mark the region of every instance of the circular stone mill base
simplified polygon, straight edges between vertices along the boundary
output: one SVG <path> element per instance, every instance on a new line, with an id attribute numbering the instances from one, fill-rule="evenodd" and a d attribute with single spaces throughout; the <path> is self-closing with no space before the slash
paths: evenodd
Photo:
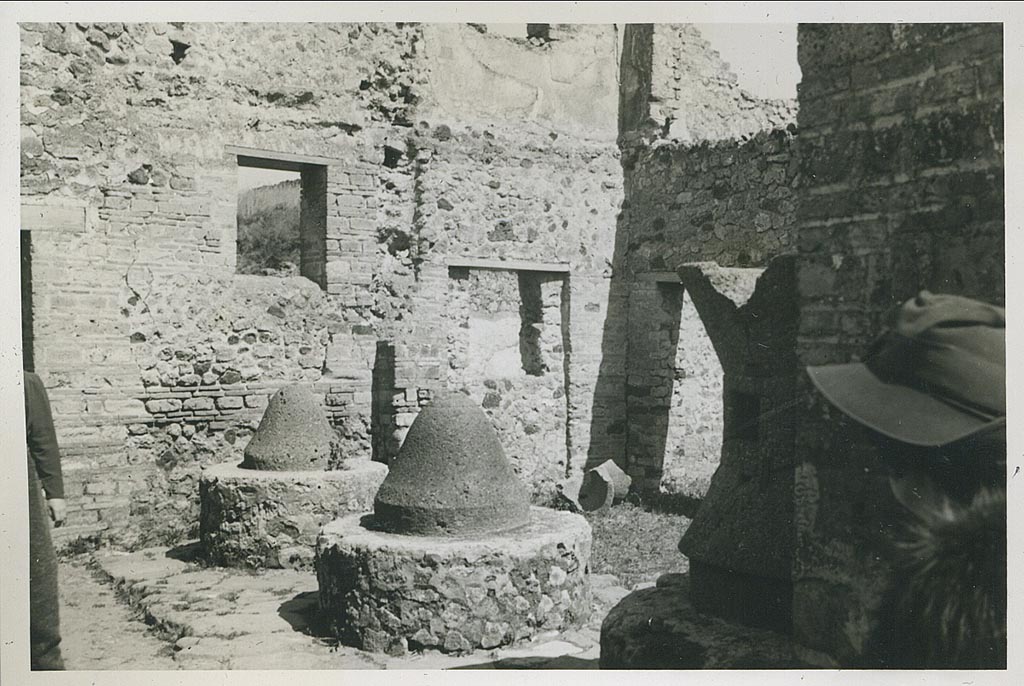
<path id="1" fill-rule="evenodd" d="M 384 464 L 366 461 L 345 461 L 343 469 L 328 471 L 266 471 L 243 468 L 233 463 L 214 465 L 204 469 L 200 481 L 200 538 L 208 561 L 213 564 L 232 567 L 313 569 L 317 537 L 321 526 L 347 513 L 364 512 L 372 506 L 374 495 L 389 471 Z"/>
<path id="2" fill-rule="evenodd" d="M 434 648 L 447 652 L 467 652 L 478 648 L 489 649 L 527 639 L 545 631 L 570 629 L 587 620 L 592 607 L 588 571 L 592 531 L 583 516 L 532 506 L 527 524 L 510 531 L 457 537 L 406 535 L 373 530 L 372 515 L 350 515 L 325 526 L 317 544 L 317 568 L 321 608 L 336 635 L 345 643 L 368 651 L 401 654 L 411 649 Z"/>
<path id="3" fill-rule="evenodd" d="M 337 436 L 327 421 L 318 398 L 307 385 L 293 385 L 280 388 L 272 397 L 254 435 L 245 448 L 242 464 L 222 464 L 204 468 L 200 483 L 200 538 L 207 561 L 216 565 L 238 567 L 312 569 L 314 562 L 316 541 L 320 526 L 345 513 L 363 511 L 370 506 L 388 471 L 385 465 L 367 460 L 342 460 Z"/>
<path id="4" fill-rule="evenodd" d="M 316 566 L 321 614 L 341 642 L 369 651 L 396 654 L 426 648 L 458 653 L 507 645 L 545 632 L 575 628 L 590 618 L 591 598 L 588 569 L 592 539 L 590 525 L 581 515 L 530 506 L 526 488 L 509 464 L 490 420 L 465 394 L 442 391 L 416 417 L 375 498 L 372 514 L 346 516 L 325 526 L 317 542 Z"/>

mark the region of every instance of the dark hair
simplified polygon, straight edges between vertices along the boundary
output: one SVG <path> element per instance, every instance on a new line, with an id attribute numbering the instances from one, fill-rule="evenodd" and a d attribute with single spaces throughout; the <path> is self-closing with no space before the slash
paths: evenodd
<path id="1" fill-rule="evenodd" d="M 893 541 L 896 562 L 890 586 L 883 603 L 881 627 L 877 639 L 885 666 L 901 668 L 952 668 L 961 669 L 1006 668 L 1006 488 L 985 486 L 978 489 L 968 503 L 960 503 L 946 495 L 932 478 L 917 472 L 893 481 L 893 494 L 905 507 L 909 517 Z"/>

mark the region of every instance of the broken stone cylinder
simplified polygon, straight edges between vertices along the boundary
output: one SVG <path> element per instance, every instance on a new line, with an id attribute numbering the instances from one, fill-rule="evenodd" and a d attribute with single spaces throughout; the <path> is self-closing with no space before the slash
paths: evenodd
<path id="1" fill-rule="evenodd" d="M 429 648 L 458 653 L 501 646 L 532 637 L 541 632 L 566 630 L 587 621 L 592 607 L 588 571 L 592 530 L 584 518 L 576 514 L 529 506 L 526 491 L 510 467 L 487 416 L 463 394 L 439 393 L 414 421 L 404 443 L 376 497 L 373 514 L 345 516 L 325 526 L 318 539 L 316 560 L 320 608 L 333 633 L 344 643 L 368 651 L 401 654 L 409 650 Z"/>
<path id="2" fill-rule="evenodd" d="M 592 512 L 609 506 L 625 497 L 629 490 L 632 480 L 614 461 L 609 460 L 585 473 L 580 489 L 578 501 L 584 511 Z"/>
<path id="3" fill-rule="evenodd" d="M 268 404 L 258 428 L 246 448 L 243 461 L 240 466 L 245 469 L 283 471 L 323 470 L 340 457 L 340 442 L 324 416 L 320 402 L 308 386 L 292 385 L 278 390 Z"/>
<path id="4" fill-rule="evenodd" d="M 292 386 L 279 390 L 271 400 L 257 430 L 245 451 L 245 459 L 241 464 L 227 463 L 204 468 L 200 481 L 200 538 L 207 561 L 217 565 L 252 568 L 283 568 L 310 569 L 314 564 L 316 539 L 322 525 L 345 513 L 365 511 L 388 472 L 385 465 L 367 460 L 338 460 L 338 441 L 325 416 L 318 400 L 308 387 Z M 329 465 L 338 467 L 330 471 L 323 471 Z"/>

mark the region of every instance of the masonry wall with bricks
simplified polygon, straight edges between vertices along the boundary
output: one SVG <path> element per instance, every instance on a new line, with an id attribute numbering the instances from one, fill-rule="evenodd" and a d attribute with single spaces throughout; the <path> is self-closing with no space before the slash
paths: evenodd
<path id="1" fill-rule="evenodd" d="M 1002 32 L 1000 24 L 859 25 L 800 25 L 799 56 L 802 72 L 797 150 L 802 180 L 797 198 L 797 230 L 800 319 L 798 346 L 802 364 L 845 362 L 860 354 L 882 329 L 886 313 L 921 289 L 960 294 L 999 304 L 1004 300 Z M 889 470 L 859 432 L 841 422 L 804 380 L 800 394 L 813 400 L 798 416 L 795 483 L 796 555 L 794 567 L 794 627 L 796 640 L 841 665 L 871 664 L 870 644 L 879 622 L 880 601 L 892 559 L 883 534 L 902 517 L 888 487 Z"/>
<path id="2" fill-rule="evenodd" d="M 691 296 L 680 283 L 679 271 L 690 263 L 711 263 L 728 268 L 763 269 L 773 257 L 793 251 L 797 162 L 791 151 L 796 134 L 794 102 L 758 100 L 740 89 L 734 76 L 692 27 L 659 25 L 652 27 L 626 27 L 623 90 L 623 111 L 637 127 L 623 133 L 624 209 L 621 221 L 628 235 L 621 252 L 623 273 L 628 281 L 629 351 L 626 391 L 627 419 L 626 461 L 639 489 L 649 493 L 659 491 L 700 501 L 721 459 L 723 435 L 723 372 L 720 354 Z M 644 73 L 641 65 L 650 65 L 652 95 L 637 102 L 629 77 Z"/>
<path id="3" fill-rule="evenodd" d="M 130 544 L 179 539 L 196 527 L 199 467 L 239 459 L 270 395 L 284 383 L 312 382 L 351 459 L 391 459 L 419 407 L 443 384 L 480 387 L 486 379 L 457 379 L 450 371 L 450 346 L 465 313 L 449 307 L 458 282 L 451 270 L 496 273 L 537 286 L 540 308 L 523 310 L 546 359 L 544 382 L 501 409 L 513 457 L 526 459 L 532 429 L 543 425 L 565 450 L 526 472 L 541 499 L 556 479 L 595 454 L 620 455 L 624 432 L 605 430 L 625 414 L 620 385 L 595 401 L 595 379 L 608 305 L 610 265 L 622 184 L 617 145 L 614 27 L 552 27 L 560 40 L 547 46 L 482 33 L 472 27 L 429 25 L 214 25 L 22 24 L 22 220 L 28 259 L 26 343 L 51 395 L 64 454 L 71 514 L 59 540 L 102 534 Z M 235 275 L 238 167 L 263 167 L 297 172 L 301 175 L 302 278 Z M 531 73 L 544 106 L 529 105 L 516 90 L 524 59 L 536 67 Z M 466 107 L 466 85 L 479 90 Z M 555 275 L 531 284 L 536 273 Z"/>

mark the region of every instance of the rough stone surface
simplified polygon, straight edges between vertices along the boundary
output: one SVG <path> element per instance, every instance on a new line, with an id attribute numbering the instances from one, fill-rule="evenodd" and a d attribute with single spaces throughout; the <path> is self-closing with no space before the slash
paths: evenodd
<path id="1" fill-rule="evenodd" d="M 844 363 L 863 355 L 895 306 L 923 289 L 966 296 L 1002 305 L 1005 299 L 1005 257 L 1003 26 L 999 24 L 801 24 L 798 33 L 801 75 L 798 149 L 800 169 L 797 209 L 800 365 Z M 814 399 L 799 416 L 795 455 L 794 629 L 797 640 L 830 656 L 841 666 L 865 664 L 879 621 L 879 607 L 890 579 L 893 550 L 882 533 L 899 521 L 888 483 L 890 472 L 861 432 L 846 427 L 804 377 L 798 393 Z"/>
<path id="2" fill-rule="evenodd" d="M 513 468 L 528 487 L 535 501 L 549 501 L 558 480 L 564 478 L 569 464 L 567 430 L 570 397 L 566 390 L 569 326 L 567 275 L 524 271 L 469 269 L 450 272 L 449 309 L 457 325 L 449 336 L 448 388 L 463 389 L 482 407 L 494 426 Z"/>
<path id="3" fill-rule="evenodd" d="M 674 271 L 687 262 L 713 261 L 723 267 L 763 267 L 772 257 L 795 250 L 796 183 L 799 166 L 795 151 L 798 138 L 794 119 L 779 128 L 760 131 L 747 141 L 730 140 L 688 145 L 663 141 L 628 152 L 630 204 L 628 214 L 632 246 L 627 260 L 631 272 Z"/>
<path id="4" fill-rule="evenodd" d="M 800 662 L 790 640 L 782 634 L 731 624 L 713 616 L 701 614 L 690 604 L 687 575 L 681 574 L 667 574 L 659 578 L 656 587 L 635 591 L 627 596 L 607 614 L 602 625 L 600 667 L 604 669 L 795 669 L 807 666 Z"/>
<path id="5" fill-rule="evenodd" d="M 747 574 L 787 580 L 790 576 L 793 550 L 793 523 L 791 505 L 793 487 L 791 470 L 779 469 L 763 474 L 761 455 L 741 442 L 730 447 L 714 477 L 699 511 L 680 542 L 679 550 L 690 559 Z"/>
<path id="6" fill-rule="evenodd" d="M 331 627 L 342 642 L 374 652 L 404 652 L 411 649 L 432 648 L 451 654 L 491 648 L 529 639 L 545 631 L 560 631 L 581 626 L 590 617 L 591 591 L 588 575 L 591 541 L 591 527 L 581 515 L 533 507 L 529 524 L 511 531 L 467 537 L 406 536 L 372 530 L 370 519 L 353 514 L 325 526 L 317 543 L 317 573 L 320 591 L 320 604 Z"/>
<path id="7" fill-rule="evenodd" d="M 795 404 L 797 306 L 795 302 L 795 260 L 791 257 L 778 257 L 762 270 L 711 269 L 705 265 L 680 268 L 680 277 L 707 325 L 724 367 L 724 413 L 722 459 L 699 510 L 679 545 L 693 566 L 693 603 L 698 609 L 736 621 L 788 631 L 791 624 L 791 571 L 794 552 L 792 452 L 794 429 L 791 412 Z"/>
<path id="8" fill-rule="evenodd" d="M 330 462 L 335 462 L 339 459 L 340 447 L 337 437 L 325 418 L 320 402 L 307 386 L 293 385 L 280 389 L 270 400 L 258 428 L 244 451 L 244 459 L 240 466 L 245 469 L 281 471 L 312 471 L 325 469 Z"/>
<path id="9" fill-rule="evenodd" d="M 257 568 L 280 568 L 313 569 L 317 534 L 322 525 L 346 513 L 364 512 L 371 507 L 375 493 L 387 474 L 386 465 L 368 461 L 345 461 L 345 469 L 324 472 L 312 471 L 259 471 L 244 469 L 232 463 L 211 466 L 204 469 L 200 482 L 200 537 L 207 561 L 218 565 Z"/>
<path id="10" fill-rule="evenodd" d="M 236 669 L 357 669 L 378 668 L 383 665 L 372 656 L 343 646 L 334 646 L 311 634 L 311 608 L 315 608 L 315 581 L 308 572 L 289 570 L 270 570 L 259 573 L 223 568 L 206 568 L 182 558 L 194 552 L 189 546 L 174 549 L 150 548 L 132 554 L 103 553 L 96 556 L 97 566 L 134 609 L 141 612 L 170 642 L 174 661 L 179 669 L 227 670 Z"/>
<path id="11" fill-rule="evenodd" d="M 389 472 L 377 493 L 374 503 L 374 526 L 391 532 L 420 535 L 455 535 L 511 529 L 526 524 L 530 517 L 528 494 L 511 468 L 492 425 L 481 409 L 464 393 L 438 392 L 412 423 L 399 455 L 391 462 Z"/>
<path id="12" fill-rule="evenodd" d="M 88 554 L 61 560 L 59 567 L 61 650 L 66 670 L 128 670 L 132 669 L 173 670 L 177 665 L 168 650 L 168 645 L 143 620 L 136 611 L 123 601 L 111 586 L 107 577 L 95 571 Z"/>
<path id="13" fill-rule="evenodd" d="M 620 124 L 627 133 L 665 138 L 685 144 L 707 141 L 734 140 L 785 125 L 793 119 L 796 104 L 791 101 L 759 99 L 742 90 L 728 66 L 703 38 L 697 27 L 687 24 L 627 24 L 623 30 L 623 54 L 618 79 L 621 85 Z"/>

